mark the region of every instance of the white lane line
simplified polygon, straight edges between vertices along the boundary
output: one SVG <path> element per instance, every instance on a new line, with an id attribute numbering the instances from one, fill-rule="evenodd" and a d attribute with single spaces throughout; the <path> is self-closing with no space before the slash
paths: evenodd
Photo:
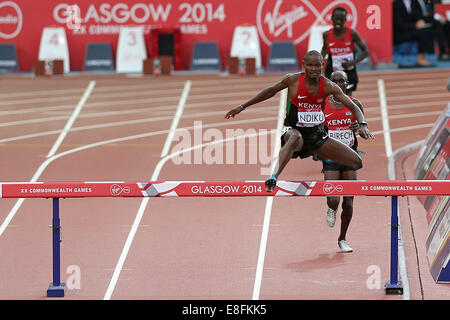
<path id="1" fill-rule="evenodd" d="M 165 120 L 169 120 L 173 117 L 153 117 L 143 119 L 123 121 L 105 123 L 101 124 L 76 127 L 72 128 L 70 132 L 93 130 L 100 128 L 138 124 Z M 23 140 L 55 134 L 59 134 L 62 130 L 55 130 L 51 131 L 48 131 L 6 138 L 0 140 L 0 144 L 13 141 Z M 413 130 L 433 127 L 434 123 L 427 123 L 418 125 L 395 128 L 390 130 L 390 133 L 408 131 Z M 202 116 L 213 116 L 224 113 L 222 111 L 216 111 L 218 112 L 213 112 L 194 114 L 185 114 L 184 118 L 196 118 Z M 265 118 L 256 118 L 255 121 L 251 121 L 249 122 L 271 121 L 277 117 L 267 117 Z M 260 114 L 264 110 L 273 107 L 262 107 L 258 109 Z M 370 117 L 366 120 L 377 121 L 381 118 L 374 118 Z M 372 134 L 381 134 L 384 132 L 382 131 L 373 131 Z M 158 134 L 164 134 L 168 133 L 168 130 L 165 130 Z M 119 139 L 109 143 L 113 143 L 123 141 Z M 148 133 L 141 137 L 149 137 Z M 192 128 L 186 127 L 183 129 L 192 129 Z M 443 113 L 440 110 L 439 113 Z M 125 139 L 129 139 L 126 136 Z"/>
<path id="2" fill-rule="evenodd" d="M 104 300 L 110 300 L 116 285 L 125 261 L 143 215 L 148 204 L 150 198 L 146 197 L 142 201 L 135 218 L 123 249 L 116 266 L 112 277 L 106 292 L 104 296 Z M 245 135 L 227 138 L 197 145 L 167 155 L 158 162 L 151 178 L 151 181 L 157 181 L 160 173 L 165 163 L 171 158 L 182 153 L 198 149 L 208 145 L 227 142 L 236 139 L 258 135 L 261 133 L 257 133 L 255 134 Z M 206 126 L 214 127 L 217 125 L 211 124 Z M 269 132 L 262 131 L 263 135 Z M 247 122 L 250 120 L 242 120 L 242 122 Z M 285 101 L 284 97 L 281 101 Z M 277 131 L 281 132 L 281 128 Z M 228 124 L 232 124 L 229 121 Z M 221 125 L 225 125 L 222 122 Z M 236 123 L 240 121 L 235 121 Z"/>
<path id="3" fill-rule="evenodd" d="M 389 158 L 392 154 L 392 146 L 390 133 L 389 122 L 388 114 L 387 109 L 386 95 L 384 81 L 383 79 L 378 79 L 377 83 L 378 87 L 379 99 L 381 111 L 383 131 L 384 136 L 385 148 L 386 156 Z"/>
<path id="4" fill-rule="evenodd" d="M 149 198 L 144 198 L 141 202 L 140 206 L 134 220 L 130 231 L 127 238 L 124 246 L 120 255 L 107 289 L 104 296 L 103 300 L 110 300 L 118 280 L 126 258 L 130 249 L 141 220 L 149 201 Z M 175 117 L 181 117 L 185 102 L 187 98 L 191 85 L 191 81 L 187 81 L 184 87 L 184 89 L 180 98 L 179 105 L 177 109 Z M 178 120 L 174 120 L 172 124 L 165 142 L 164 146 L 172 144 L 171 143 L 174 135 L 169 132 L 175 131 L 178 125 Z M 156 167 L 152 175 L 151 181 L 155 181 L 159 175 L 161 168 Z M 181 112 L 178 110 L 181 109 Z"/>
<path id="5" fill-rule="evenodd" d="M 411 126 L 403 127 L 392 129 L 390 131 L 391 133 L 398 132 L 409 131 L 418 129 L 431 128 L 434 126 L 434 123 L 429 123 L 431 124 L 424 124 Z M 379 131 L 373 131 L 372 133 L 375 135 L 380 134 L 384 132 L 383 130 Z"/>
<path id="6" fill-rule="evenodd" d="M 55 143 L 47 155 L 47 159 L 48 158 L 54 155 L 59 147 L 78 116 L 90 95 L 96 83 L 95 81 L 90 81 L 90 82 L 83 95 L 66 124 L 62 131 L 58 137 Z"/>
<path id="7" fill-rule="evenodd" d="M 140 139 L 158 135 L 168 134 L 169 130 L 159 130 L 161 131 L 156 131 L 139 134 L 130 136 L 115 138 L 107 140 L 100 141 L 86 145 L 67 150 L 51 157 L 46 160 L 43 164 L 48 165 L 53 161 L 60 158 L 71 154 L 89 149 L 106 145 L 113 144 L 136 139 Z M 223 126 L 229 126 L 233 125 L 246 124 L 258 122 L 264 122 L 273 121 L 275 117 L 261 117 L 263 118 L 258 118 L 246 120 L 228 121 L 225 123 L 214 123 L 203 125 L 203 128 L 215 128 Z M 195 126 L 191 126 L 189 127 L 182 128 L 186 130 L 191 130 L 195 129 Z"/>
<path id="8" fill-rule="evenodd" d="M 56 116 L 54 117 L 49 117 L 32 119 L 15 121 L 0 123 L 0 127 L 16 126 L 33 124 L 40 123 L 44 123 L 53 121 L 57 121 L 64 120 L 68 118 L 67 116 Z"/>
<path id="9" fill-rule="evenodd" d="M 157 111 L 158 106 L 154 108 L 151 108 L 151 112 L 148 108 L 142 109 L 135 109 L 119 111 L 112 111 L 89 113 L 77 116 L 79 119 L 90 118 L 114 116 L 141 113 L 147 113 Z M 15 121 L 0 123 L 0 127 L 16 126 L 39 123 L 64 120 L 68 118 L 68 114 L 63 116 L 45 117 L 26 120 Z M 441 114 L 442 110 L 433 111 L 413 113 L 390 115 L 389 120 L 419 117 L 429 117 Z M 119 121 L 107 123 L 103 126 L 108 126 L 114 123 L 118 125 L 129 122 L 130 124 L 137 123 L 174 119 L 171 114 L 166 116 L 161 116 L 149 118 L 140 118 L 136 120 Z M 273 111 L 271 106 L 269 107 L 262 107 L 258 108 L 258 112 L 267 111 L 271 114 Z M 214 111 L 210 113 L 197 113 L 203 115 L 207 116 L 209 115 L 214 116 L 223 111 Z M 378 121 L 382 119 L 381 117 L 366 117 L 366 120 L 374 121 Z M 165 113 L 171 111 L 172 108 L 164 110 L 161 110 L 160 113 Z M 205 106 L 212 104 L 209 102 L 202 104 Z M 388 106 L 390 110 L 395 109 L 391 106 Z M 370 108 L 366 108 L 363 110 L 371 109 L 375 109 L 375 107 Z M 192 114 L 184 115 L 192 117 Z M 185 105 L 191 107 L 190 103 Z M 376 107 L 377 112 L 380 107 Z M 426 105 L 430 107 L 430 104 Z"/>
<path id="10" fill-rule="evenodd" d="M 145 103 L 165 102 L 170 103 L 180 100 L 175 97 L 169 96 L 167 97 L 161 97 L 157 98 L 153 97 L 119 100 L 117 99 L 113 101 L 92 101 L 87 104 L 85 108 L 92 109 L 96 107 L 105 107 L 103 106 L 115 107 L 125 105 Z M 56 111 L 61 111 L 74 108 L 72 104 L 66 104 L 62 105 L 49 107 L 36 107 L 34 106 L 26 108 L 5 110 L 0 111 L 0 115 L 4 115 L 7 116 L 16 114 L 33 113 L 58 110 Z M 242 99 L 226 100 L 221 98 L 220 102 L 228 107 L 228 106 L 242 101 Z M 163 110 L 175 108 L 174 104 L 169 106 L 155 107 L 151 107 L 146 111 L 159 110 Z M 203 95 L 199 94 L 194 95 L 192 93 L 191 96 L 200 99 L 211 99 L 211 94 L 207 94 Z M 205 104 L 211 106 L 211 101 L 195 103 L 190 103 L 189 106 L 196 106 L 200 107 Z M 215 101 L 213 107 L 217 107 L 218 104 Z M 222 96 L 225 97 L 229 97 L 229 94 Z M 216 91 L 220 91 L 220 88 L 216 88 Z M 232 96 L 236 99 L 236 94 Z M 95 98 L 99 98 L 97 94 Z M 110 95 L 106 96 L 110 98 Z M 143 110 L 146 108 L 140 108 Z"/>
<path id="11" fill-rule="evenodd" d="M 146 85 L 141 90 L 135 91 L 131 90 L 123 91 L 119 90 L 112 92 L 107 92 L 103 94 L 98 94 L 99 90 L 96 89 L 96 94 L 91 98 L 95 100 L 102 100 L 114 98 L 136 97 L 141 96 L 153 96 L 168 95 L 170 96 L 164 98 L 174 99 L 169 95 L 173 92 L 174 88 L 157 90 L 152 86 Z M 22 105 L 60 101 L 65 100 L 76 99 L 79 95 L 73 95 L 49 96 L 41 98 L 18 99 L 4 100 L 0 100 L 0 107 L 6 107 L 14 105 Z M 219 92 L 233 91 L 233 89 L 242 89 L 246 88 L 249 90 L 256 90 L 259 84 L 235 84 L 233 85 L 213 87 L 215 86 L 207 87 L 203 87 L 199 88 L 191 94 L 195 97 L 202 96 L 210 98 L 212 96 L 206 93 L 213 90 L 215 94 Z M 110 101 L 108 102 L 112 103 L 115 101 Z"/>
<path id="12" fill-rule="evenodd" d="M 273 197 L 267 197 L 262 230 L 259 251 L 257 264 L 256 269 L 255 279 L 253 291 L 252 296 L 252 300 L 259 300 L 261 286 L 263 273 L 264 263 L 266 251 L 270 222 L 273 201 Z M 287 97 L 287 89 L 284 89 L 280 94 L 280 101 L 278 111 L 277 131 L 276 136 L 274 149 L 273 153 L 274 157 L 278 157 L 280 149 L 281 142 L 280 137 L 283 124 L 284 110 Z M 271 174 L 275 169 L 276 164 L 277 166 L 277 161 L 273 161 L 271 168 Z"/>
<path id="13" fill-rule="evenodd" d="M 162 88 L 166 89 L 171 86 L 177 87 L 184 82 L 179 82 L 175 81 L 170 83 L 166 82 L 162 84 L 154 83 L 141 84 L 135 85 L 111 85 L 105 86 L 105 84 L 96 87 L 96 92 L 116 92 L 120 91 L 129 92 L 135 90 L 141 93 L 143 89 L 159 91 L 154 89 Z M 14 97 L 18 97 L 22 98 L 28 96 L 34 97 L 39 96 L 49 96 L 66 95 L 71 93 L 78 94 L 83 90 L 79 88 L 73 89 L 59 89 L 32 91 L 24 92 L 0 93 L 0 99 L 4 99 Z"/>
<path id="14" fill-rule="evenodd" d="M 134 120 L 121 121 L 105 123 L 100 124 L 83 126 L 71 128 L 70 132 L 82 131 L 87 130 L 112 127 L 116 126 L 133 125 L 151 122 L 169 120 L 173 118 L 173 116 L 166 116 L 164 117 L 158 117 L 146 118 Z M 33 138 L 48 135 L 57 134 L 61 132 L 61 130 L 54 130 L 52 131 L 42 132 L 6 138 L 0 140 L 0 144 L 7 142 Z M 212 112 L 191 114 L 184 115 L 184 118 L 193 118 L 214 116 L 223 114 L 223 111 L 216 111 Z M 266 110 L 274 107 L 259 107 L 259 112 Z M 168 130 L 164 132 L 169 132 Z"/>
<path id="15" fill-rule="evenodd" d="M 170 128 L 167 139 L 166 140 L 161 153 L 161 157 L 163 157 L 167 155 L 173 139 L 176 130 L 178 126 L 179 121 L 183 113 L 187 98 L 189 94 L 191 86 L 191 81 L 186 81 L 182 94 L 182 95 L 178 104 L 177 109 Z"/>
<path id="16" fill-rule="evenodd" d="M 108 144 L 115 143 L 152 136 L 167 134 L 169 130 L 158 131 L 130 136 L 101 141 L 91 144 L 68 150 L 46 159 L 41 165 L 33 177 L 30 182 L 36 182 L 40 175 L 50 163 L 57 159 L 67 155 L 88 149 L 101 146 Z M 215 128 L 218 126 L 225 126 L 258 122 L 272 121 L 274 117 L 263 117 L 265 118 L 260 118 L 248 120 L 240 120 L 223 123 L 214 123 L 202 126 L 204 128 Z M 0 227 L 0 237 L 22 204 L 25 199 L 21 197 L 15 204 L 13 208 L 7 216 Z M 136 232 L 143 213 L 147 205 L 149 198 L 145 198 L 141 204 L 133 225 L 134 226 L 130 231 Z M 162 159 L 158 164 L 154 174 L 152 177 L 152 181 L 156 180 L 163 165 L 167 160 L 182 152 L 176 152 Z M 112 287 L 111 292 L 107 292 L 104 299 L 110 299 L 113 289 Z M 127 240 L 126 246 L 131 246 L 132 238 L 128 239 Z M 183 128 L 189 130 L 193 130 L 195 126 Z M 123 265 L 125 257 L 119 262 Z M 188 150 L 183 150 L 181 151 L 185 152 Z M 198 146 L 202 147 L 203 145 Z"/>
<path id="17" fill-rule="evenodd" d="M 419 108 L 423 109 L 424 104 L 425 103 L 421 102 L 420 103 L 416 103 L 399 105 L 389 104 L 389 109 L 390 111 L 397 110 L 401 112 L 404 112 L 403 109 L 408 109 L 408 111 L 412 111 L 415 108 Z M 437 102 L 433 102 L 431 101 L 426 103 L 427 107 L 430 107 L 430 109 L 435 109 L 439 108 L 438 110 L 442 111 L 442 101 Z M 379 103 L 377 103 L 376 106 L 368 107 L 364 107 L 365 114 L 367 112 L 376 113 L 380 112 Z M 407 113 L 400 113 L 402 114 L 406 114 Z M 435 107 L 436 108 L 431 108 L 431 107 Z"/>
<path id="18" fill-rule="evenodd" d="M 51 161 L 53 161 L 53 156 L 59 146 L 66 135 L 67 131 L 69 130 L 71 125 L 69 126 L 66 124 L 65 130 L 63 130 L 58 138 L 55 142 L 50 151 L 48 156 L 47 154 L 47 159 L 42 163 L 33 176 L 29 182 L 36 182 L 39 177 Z M 16 202 L 13 207 L 8 214 L 0 227 L 0 236 L 1 236 L 21 206 L 25 199 L 26 198 L 19 198 Z M 80 106 L 81 102 L 86 95 L 86 100 L 87 98 L 86 93 L 90 87 L 96 85 L 94 80 L 93 85 L 91 81 L 83 96 L 75 109 L 80 108 L 81 110 L 82 105 Z M 75 111 L 73 116 L 77 117 Z M 89 92 L 93 89 L 90 89 L 89 91 Z M 50 152 L 52 155 L 50 156 Z"/>
<path id="19" fill-rule="evenodd" d="M 441 101 L 445 101 L 448 99 L 449 95 L 448 93 L 436 93 L 434 94 L 420 94 L 414 95 L 412 94 L 397 96 L 390 97 L 390 101 L 401 101 L 408 100 L 421 101 L 421 99 L 425 105 L 429 100 L 436 98 L 436 99 L 440 99 Z M 374 102 L 378 102 L 379 97 L 374 97 L 372 98 L 364 98 L 364 103 L 366 104 Z M 378 81 L 382 80 L 383 79 L 379 79 Z M 384 86 L 384 82 L 383 80 L 383 84 Z"/>

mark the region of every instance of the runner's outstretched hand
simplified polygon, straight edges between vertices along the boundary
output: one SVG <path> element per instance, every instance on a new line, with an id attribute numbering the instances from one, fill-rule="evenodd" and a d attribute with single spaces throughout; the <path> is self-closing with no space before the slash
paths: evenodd
<path id="1" fill-rule="evenodd" d="M 244 109 L 241 105 L 237 107 L 230 110 L 225 116 L 226 119 L 233 118 L 238 114 L 244 110 L 245 110 L 245 107 Z"/>

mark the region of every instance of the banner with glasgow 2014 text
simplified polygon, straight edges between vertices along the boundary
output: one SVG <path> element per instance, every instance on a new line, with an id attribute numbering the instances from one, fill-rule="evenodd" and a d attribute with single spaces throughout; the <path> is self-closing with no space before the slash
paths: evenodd
<path id="1" fill-rule="evenodd" d="M 42 29 L 47 26 L 63 26 L 66 31 L 70 56 L 70 66 L 73 71 L 82 70 L 87 44 L 91 42 L 110 42 L 115 53 L 120 26 L 140 25 L 144 27 L 148 52 L 150 53 L 150 30 L 155 27 L 175 27 L 181 30 L 182 60 L 183 69 L 189 69 L 194 42 L 213 41 L 218 43 L 223 66 L 229 55 L 234 28 L 239 25 L 247 24 L 257 26 L 261 49 L 262 64 L 266 67 L 271 41 L 290 41 L 295 44 L 300 62 L 308 46 L 310 27 L 315 24 L 331 24 L 330 18 L 332 9 L 337 6 L 342 6 L 348 10 L 347 26 L 356 29 L 367 43 L 374 63 L 391 61 L 392 53 L 392 0 L 254 0 L 121 0 L 117 1 L 95 0 L 47 0 L 43 1 L 31 0 L 0 1 L 0 43 L 15 43 L 21 71 L 31 70 L 33 61 L 37 59 Z"/>

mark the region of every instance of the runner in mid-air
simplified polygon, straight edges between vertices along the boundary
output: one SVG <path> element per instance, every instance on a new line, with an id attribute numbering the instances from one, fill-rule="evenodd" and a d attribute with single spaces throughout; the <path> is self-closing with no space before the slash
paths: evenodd
<path id="1" fill-rule="evenodd" d="M 280 151 L 277 166 L 271 177 L 265 181 L 267 191 L 272 192 L 276 185 L 278 177 L 291 158 L 307 158 L 315 152 L 322 161 L 330 159 L 342 164 L 356 169 L 362 167 L 362 160 L 358 153 L 346 145 L 328 136 L 324 125 L 325 119 L 323 111 L 327 97 L 332 94 L 336 101 L 342 102 L 354 115 L 358 125 L 357 132 L 363 139 L 374 138 L 369 130 L 363 114 L 358 106 L 347 96 L 343 93 L 339 86 L 321 75 L 323 64 L 323 56 L 317 51 L 313 50 L 306 53 L 303 60 L 304 72 L 287 74 L 277 83 L 264 89 L 251 99 L 227 112 L 225 119 L 233 118 L 248 107 L 273 97 L 276 93 L 284 89 L 288 88 L 288 98 L 284 123 L 285 127 L 281 139 L 282 147 Z"/>

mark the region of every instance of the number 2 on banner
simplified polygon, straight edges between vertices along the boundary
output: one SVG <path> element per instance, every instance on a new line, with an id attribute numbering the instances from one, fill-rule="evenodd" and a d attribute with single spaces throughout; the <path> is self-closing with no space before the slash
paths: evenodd
<path id="1" fill-rule="evenodd" d="M 251 35 L 249 31 L 244 31 L 242 32 L 243 40 L 243 45 L 246 46 L 250 46 L 251 44 L 250 40 L 251 36 Z"/>

